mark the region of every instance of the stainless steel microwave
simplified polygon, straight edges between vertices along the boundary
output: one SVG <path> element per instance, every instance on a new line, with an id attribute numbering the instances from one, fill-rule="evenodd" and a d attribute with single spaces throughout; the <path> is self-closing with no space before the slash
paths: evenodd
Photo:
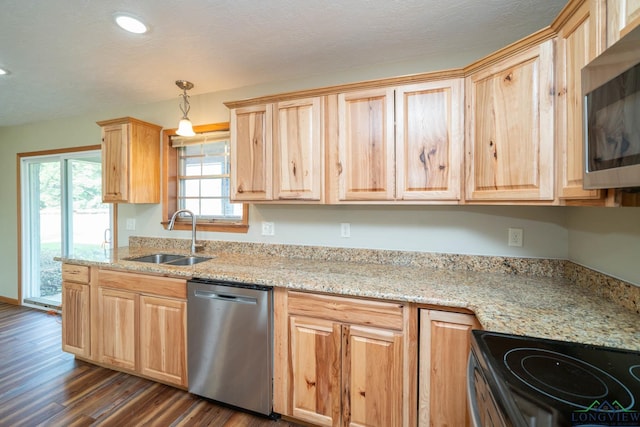
<path id="1" fill-rule="evenodd" d="M 640 26 L 626 35 L 587 65 L 582 71 L 582 91 L 584 98 L 584 189 L 619 188 L 640 188 Z"/>

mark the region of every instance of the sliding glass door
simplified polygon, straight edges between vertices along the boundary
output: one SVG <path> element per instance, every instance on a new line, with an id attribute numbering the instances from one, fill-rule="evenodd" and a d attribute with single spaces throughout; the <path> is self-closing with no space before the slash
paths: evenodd
<path id="1" fill-rule="evenodd" d="M 103 204 L 101 200 L 101 154 L 99 150 L 43 156 L 26 157 L 21 159 L 21 172 L 22 228 L 21 232 L 22 250 L 22 304 L 57 308 L 60 304 L 61 284 L 61 262 L 54 261 L 54 257 L 72 254 L 89 257 L 104 256 L 111 242 L 112 216 L 111 205 Z"/>

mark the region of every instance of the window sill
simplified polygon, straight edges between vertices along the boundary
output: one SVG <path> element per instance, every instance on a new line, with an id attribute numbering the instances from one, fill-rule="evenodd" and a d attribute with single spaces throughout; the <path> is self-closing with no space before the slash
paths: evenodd
<path id="1" fill-rule="evenodd" d="M 201 221 L 196 223 L 196 230 L 200 231 L 241 233 L 247 233 L 249 228 L 248 224 L 225 222 L 205 222 Z M 179 221 L 177 220 L 174 225 L 174 230 L 192 230 L 192 225 L 190 220 L 186 221 Z M 167 229 L 169 222 L 162 222 L 163 227 Z"/>

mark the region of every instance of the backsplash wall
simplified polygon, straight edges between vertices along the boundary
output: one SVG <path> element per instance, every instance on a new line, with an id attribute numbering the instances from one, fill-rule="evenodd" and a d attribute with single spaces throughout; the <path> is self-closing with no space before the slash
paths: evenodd
<path id="1" fill-rule="evenodd" d="M 640 208 L 635 207 L 617 208 L 573 207 L 567 208 L 567 223 L 569 260 L 592 269 L 640 286 Z"/>
<path id="2" fill-rule="evenodd" d="M 248 234 L 226 233 L 197 233 L 197 239 L 222 240 L 300 245 L 378 249 L 461 254 L 564 259 L 568 258 L 567 234 L 563 207 L 498 206 L 311 206 L 289 205 L 252 205 L 250 211 L 250 228 Z M 149 205 L 121 205 L 119 212 L 119 240 L 121 245 L 125 244 L 130 236 L 167 237 L 188 238 L 191 231 L 167 231 L 162 228 L 160 207 Z M 522 228 L 524 232 L 524 247 L 511 247 L 507 245 L 508 227 Z M 274 222 L 275 236 L 261 236 L 261 221 Z M 347 238 L 340 237 L 340 223 L 350 223 L 351 237 Z M 126 218 L 136 218 L 136 230 L 125 230 Z"/>

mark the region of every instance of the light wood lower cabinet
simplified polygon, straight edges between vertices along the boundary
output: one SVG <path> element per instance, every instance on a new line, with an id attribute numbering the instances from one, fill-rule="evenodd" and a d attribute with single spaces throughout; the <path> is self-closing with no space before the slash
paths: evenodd
<path id="1" fill-rule="evenodd" d="M 403 402 L 403 332 L 352 325 L 343 325 L 342 332 L 343 343 L 342 348 L 343 400 L 343 419 L 348 426 L 403 426 L 402 406 Z"/>
<path id="2" fill-rule="evenodd" d="M 292 404 L 290 415 L 319 425 L 328 426 L 338 425 L 341 413 L 340 406 L 341 396 L 340 392 L 341 366 L 340 350 L 341 346 L 341 325 L 331 321 L 306 317 L 291 316 L 289 319 L 291 379 L 290 389 Z"/>
<path id="3" fill-rule="evenodd" d="M 470 330 L 482 328 L 474 316 L 470 314 L 443 311 L 422 309 L 420 313 L 419 408 L 419 426 L 471 426 L 466 394 L 467 367 L 471 338 Z"/>
<path id="4" fill-rule="evenodd" d="M 62 350 L 86 358 L 90 357 L 91 353 L 90 338 L 90 288 L 89 267 L 64 264 L 62 270 Z"/>
<path id="5" fill-rule="evenodd" d="M 128 370 L 159 381 L 183 387 L 187 387 L 186 350 L 186 280 L 106 270 L 100 270 L 98 277 L 98 314 L 96 318 L 98 333 L 98 362 L 111 366 Z"/>
<path id="6" fill-rule="evenodd" d="M 98 292 L 99 315 L 98 338 L 98 362 L 130 370 L 137 370 L 136 354 L 137 330 L 137 315 L 136 310 L 138 295 L 132 292 L 99 287 Z"/>
<path id="7" fill-rule="evenodd" d="M 186 358 L 186 301 L 142 295 L 139 300 L 140 316 L 140 370 L 143 375 L 167 382 L 186 386 L 187 373 Z"/>
<path id="8" fill-rule="evenodd" d="M 407 304 L 312 294 L 276 289 L 275 297 L 276 337 L 275 349 L 274 410 L 300 420 L 323 426 L 401 426 L 415 425 L 416 385 L 415 347 L 417 322 Z"/>
<path id="9" fill-rule="evenodd" d="M 122 370 L 187 389 L 186 344 L 186 280 L 163 277 L 63 264 L 62 342 L 63 350 L 113 369 Z"/>

